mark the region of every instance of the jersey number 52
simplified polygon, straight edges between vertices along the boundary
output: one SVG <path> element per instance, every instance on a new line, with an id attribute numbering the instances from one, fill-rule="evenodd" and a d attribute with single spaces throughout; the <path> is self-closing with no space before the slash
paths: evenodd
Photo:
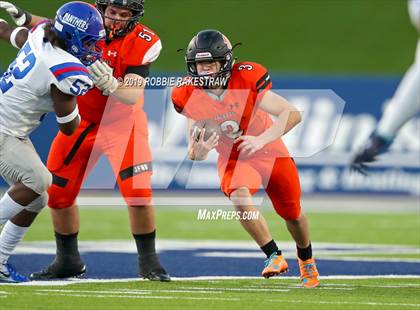
<path id="1" fill-rule="evenodd" d="M 0 88 L 3 94 L 7 92 L 11 88 L 14 86 L 11 80 L 13 77 L 17 80 L 23 79 L 30 71 L 34 66 L 36 62 L 36 58 L 31 49 L 29 43 L 26 43 L 19 52 L 15 61 L 11 63 L 7 71 L 5 72 L 0 80 Z"/>

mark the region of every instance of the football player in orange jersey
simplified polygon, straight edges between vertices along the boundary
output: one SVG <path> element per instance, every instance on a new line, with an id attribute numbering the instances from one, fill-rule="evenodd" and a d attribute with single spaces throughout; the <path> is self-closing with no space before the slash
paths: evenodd
<path id="1" fill-rule="evenodd" d="M 170 281 L 170 277 L 160 263 L 155 250 L 155 226 L 154 209 L 151 203 L 151 177 L 152 171 L 151 154 L 148 142 L 147 118 L 142 108 L 142 100 L 145 83 L 144 78 L 148 76 L 150 64 L 158 58 L 162 47 L 159 37 L 151 30 L 137 21 L 144 13 L 144 0 L 96 0 L 96 6 L 103 17 L 108 38 L 99 44 L 103 54 L 103 61 L 97 61 L 88 68 L 96 87 L 79 98 L 78 103 L 81 119 L 78 131 L 69 137 L 59 133 L 54 139 L 48 158 L 47 166 L 53 175 L 53 184 L 49 190 L 49 203 L 54 227 L 57 250 L 55 260 L 44 269 L 31 275 L 31 278 L 37 280 L 78 276 L 85 272 L 85 266 L 79 254 L 77 238 L 80 225 L 76 199 L 84 179 L 103 153 L 107 156 L 115 174 L 120 191 L 127 203 L 131 229 L 138 251 L 140 276 L 151 280 Z M 8 2 L 5 8 L 18 25 L 32 27 L 46 18 L 32 15 Z M 126 80 L 135 80 L 138 87 L 124 87 Z M 69 20 L 74 17 L 68 16 Z"/>
<path id="2" fill-rule="evenodd" d="M 270 90 L 272 84 L 267 70 L 261 65 L 251 62 L 235 63 L 230 42 L 223 34 L 216 30 L 203 30 L 192 39 L 187 48 L 186 57 L 189 77 L 172 90 L 172 100 L 176 110 L 188 118 L 191 135 L 189 141 L 189 157 L 193 160 L 204 160 L 211 149 L 215 148 L 219 154 L 217 166 L 222 190 L 232 202 L 239 214 L 257 210 L 253 205 L 252 196 L 263 185 L 277 213 L 286 221 L 287 227 L 296 243 L 302 283 L 304 287 L 316 287 L 319 283 L 319 276 L 312 253 L 307 220 L 300 207 L 300 188 L 298 172 L 294 163 L 280 137 L 288 132 L 301 121 L 300 113 L 283 98 Z M 261 275 L 268 278 L 288 271 L 288 265 L 272 237 L 264 218 L 260 215 L 256 220 L 240 219 L 242 225 L 268 257 Z M 204 133 L 205 129 L 191 130 L 195 120 L 210 120 L 219 124 L 222 133 L 220 137 L 215 133 L 205 140 Z M 269 114 L 278 117 L 276 121 L 272 121 Z"/>

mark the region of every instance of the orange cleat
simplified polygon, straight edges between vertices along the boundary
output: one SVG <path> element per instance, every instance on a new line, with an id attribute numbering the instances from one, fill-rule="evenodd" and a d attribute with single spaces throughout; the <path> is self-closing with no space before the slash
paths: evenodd
<path id="1" fill-rule="evenodd" d="M 301 259 L 298 259 L 299 263 L 300 272 L 301 276 L 300 276 L 302 284 L 303 287 L 308 288 L 312 288 L 316 287 L 320 284 L 319 275 L 319 274 L 316 267 L 315 260 L 311 258 L 303 262 Z"/>
<path id="2" fill-rule="evenodd" d="M 262 276 L 266 278 L 271 278 L 269 277 L 275 276 L 288 272 L 288 265 L 286 261 L 283 257 L 282 255 L 277 255 L 277 253 L 273 253 L 266 261 L 265 259 L 265 267 L 262 272 Z"/>

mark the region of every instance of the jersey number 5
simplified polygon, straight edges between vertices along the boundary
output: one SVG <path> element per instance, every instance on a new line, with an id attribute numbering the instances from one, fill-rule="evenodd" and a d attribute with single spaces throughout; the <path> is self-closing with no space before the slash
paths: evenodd
<path id="1" fill-rule="evenodd" d="M 152 36 L 156 35 L 152 32 L 146 29 L 143 30 L 143 31 L 139 33 L 139 37 L 140 37 L 147 41 L 148 42 L 152 41 Z"/>
<path id="2" fill-rule="evenodd" d="M 11 82 L 12 77 L 18 80 L 23 79 L 30 71 L 34 66 L 36 62 L 36 58 L 31 49 L 29 43 L 26 43 L 19 52 L 15 61 L 11 63 L 8 69 L 4 74 L 0 80 L 0 88 L 3 94 L 7 92 L 13 85 L 12 80 Z"/>
<path id="3" fill-rule="evenodd" d="M 83 81 L 79 79 L 78 79 L 72 84 L 72 88 L 70 90 L 75 96 L 79 96 L 84 95 L 87 93 L 90 88 L 90 85 Z"/>

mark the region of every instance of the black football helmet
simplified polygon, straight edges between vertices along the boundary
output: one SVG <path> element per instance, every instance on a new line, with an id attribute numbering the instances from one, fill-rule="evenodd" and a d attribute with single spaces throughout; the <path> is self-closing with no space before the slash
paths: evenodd
<path id="1" fill-rule="evenodd" d="M 104 14 L 107 6 L 111 5 L 122 8 L 131 10 L 133 12 L 133 16 L 128 20 L 126 27 L 114 32 L 112 29 L 106 29 L 108 38 L 118 37 L 123 36 L 132 31 L 138 21 L 138 19 L 144 15 L 144 0 L 96 0 L 95 3 L 98 10 L 104 18 Z M 118 19 L 112 19 L 115 21 L 119 21 Z"/>
<path id="2" fill-rule="evenodd" d="M 199 77 L 197 70 L 196 63 L 200 61 L 204 61 L 208 60 L 213 61 L 220 61 L 221 65 L 220 71 L 217 73 L 217 77 L 225 77 L 229 78 L 231 74 L 231 70 L 235 61 L 233 55 L 232 46 L 229 40 L 218 30 L 209 29 L 201 31 L 195 36 L 191 40 L 187 48 L 185 59 L 187 64 L 188 74 L 193 77 Z"/>

